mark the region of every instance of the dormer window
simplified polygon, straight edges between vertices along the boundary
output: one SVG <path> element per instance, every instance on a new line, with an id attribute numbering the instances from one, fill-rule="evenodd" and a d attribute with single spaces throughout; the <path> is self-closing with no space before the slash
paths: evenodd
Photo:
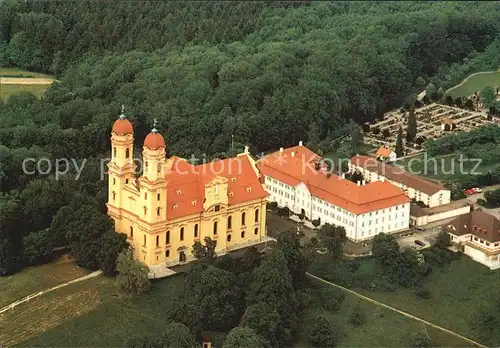
<path id="1" fill-rule="evenodd" d="M 176 203 L 173 207 L 174 210 L 178 210 L 178 206 Z"/>
<path id="2" fill-rule="evenodd" d="M 182 191 L 181 190 L 177 190 L 176 193 L 177 195 L 181 195 L 182 193 Z"/>
<path id="3" fill-rule="evenodd" d="M 232 193 L 231 191 L 229 194 L 229 197 L 233 197 L 234 195 L 233 191 Z"/>
<path id="4" fill-rule="evenodd" d="M 232 177 L 231 180 L 232 182 L 236 182 L 236 177 Z"/>
<path id="5" fill-rule="evenodd" d="M 196 206 L 196 202 L 197 204 L 196 200 L 194 200 L 191 202 L 193 206 Z"/>
<path id="6" fill-rule="evenodd" d="M 215 212 L 219 212 L 220 210 L 220 205 L 215 205 L 215 209 L 214 207 L 215 211 Z"/>
<path id="7" fill-rule="evenodd" d="M 246 188 L 247 192 L 251 192 L 251 187 L 248 187 Z"/>

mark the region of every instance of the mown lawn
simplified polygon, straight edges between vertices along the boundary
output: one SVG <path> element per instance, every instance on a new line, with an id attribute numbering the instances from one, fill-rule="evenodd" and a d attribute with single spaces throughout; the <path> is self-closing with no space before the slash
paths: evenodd
<path id="1" fill-rule="evenodd" d="M 397 313 L 368 302 L 359 299 L 353 295 L 347 294 L 340 310 L 333 312 L 325 311 L 317 301 L 313 302 L 312 306 L 308 309 L 302 319 L 300 334 L 300 340 L 296 347 L 309 347 L 307 337 L 310 330 L 317 317 L 321 314 L 325 314 L 343 335 L 339 343 L 339 347 L 407 347 L 411 345 L 412 335 L 421 332 L 427 333 L 434 347 L 440 346 L 455 347 L 467 347 L 471 345 L 466 342 L 446 333 L 405 317 Z M 367 321 L 361 326 L 355 326 L 350 323 L 350 316 L 354 309 L 358 304 Z M 317 290 L 327 286 L 322 284 L 317 283 Z"/>
<path id="2" fill-rule="evenodd" d="M 114 280 L 107 278 L 107 283 L 100 285 L 100 302 L 98 306 L 81 316 L 76 317 L 42 333 L 38 336 L 24 342 L 20 345 L 28 347 L 33 346 L 82 347 L 86 346 L 115 347 L 123 347 L 130 338 L 137 335 L 148 335 L 155 336 L 161 333 L 171 320 L 169 316 L 182 290 L 184 276 L 176 275 L 155 282 L 150 292 L 130 300 L 117 296 L 118 292 L 115 286 L 110 284 Z"/>
<path id="3" fill-rule="evenodd" d="M 46 74 L 28 71 L 15 67 L 10 68 L 0 67 L 0 76 L 3 77 L 28 77 L 49 78 L 53 78 L 53 76 Z"/>
<path id="4" fill-rule="evenodd" d="M 464 156 L 457 153 L 452 154 L 434 157 L 429 157 L 425 154 L 421 154 L 416 156 L 395 162 L 394 165 L 403 167 L 402 168 L 406 171 L 412 174 L 424 176 L 431 179 L 438 180 L 443 180 L 455 174 L 479 174 L 484 173 L 493 168 L 498 164 L 496 163 L 481 163 L 476 167 L 477 161 L 469 160 Z"/>
<path id="5" fill-rule="evenodd" d="M 13 275 L 5 277 L 0 277 L 0 308 L 33 293 L 50 288 L 57 285 L 83 276 L 89 273 L 87 270 L 79 267 L 73 262 L 69 262 L 65 257 L 51 263 L 34 267 L 29 267 Z"/>
<path id="6" fill-rule="evenodd" d="M 450 95 L 454 97 L 461 97 L 468 96 L 472 94 L 477 91 L 482 91 L 487 85 L 494 87 L 500 86 L 500 70 L 495 72 L 475 75 L 469 78 L 466 83 L 461 86 L 448 90 L 446 95 Z"/>
<path id="7" fill-rule="evenodd" d="M 431 292 L 431 299 L 418 299 L 413 289 L 399 289 L 393 292 L 374 292 L 363 290 L 356 290 L 374 299 L 421 318 L 456 332 L 467 337 L 480 341 L 471 327 L 472 321 L 478 310 L 488 302 L 500 287 L 500 273 L 489 269 L 465 256 L 441 268 L 434 268 L 432 272 L 424 281 L 423 286 Z"/>
<path id="8" fill-rule="evenodd" d="M 31 84 L 33 85 L 27 84 L 2 84 L 0 87 L 0 100 L 6 100 L 9 96 L 23 92 L 29 92 L 33 94 L 39 98 L 44 93 L 46 89 L 50 87 L 50 84 Z"/>

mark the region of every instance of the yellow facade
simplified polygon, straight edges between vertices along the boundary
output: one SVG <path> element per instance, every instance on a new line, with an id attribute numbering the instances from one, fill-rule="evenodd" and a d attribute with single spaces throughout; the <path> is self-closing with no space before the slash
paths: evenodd
<path id="1" fill-rule="evenodd" d="M 151 150 L 147 147 L 143 147 L 143 175 L 137 179 L 135 173 L 136 167 L 133 162 L 133 134 L 120 135 L 113 132 L 111 137 L 112 149 L 112 157 L 108 167 L 109 180 L 108 213 L 115 222 L 115 231 L 126 234 L 136 259 L 141 261 L 149 267 L 154 276 L 161 276 L 161 272 L 166 268 L 192 260 L 192 246 L 197 241 L 203 242 L 205 236 L 217 241 L 216 251 L 218 255 L 263 242 L 266 238 L 266 198 L 261 198 L 232 205 L 228 205 L 228 184 L 229 178 L 218 176 L 204 185 L 204 197 L 206 201 L 192 204 L 203 204 L 202 212 L 170 219 L 167 210 L 169 199 L 167 193 L 168 177 L 166 181 L 163 173 L 169 164 L 165 157 L 165 148 Z M 258 174 L 254 160 L 246 152 L 237 156 L 247 156 Z"/>

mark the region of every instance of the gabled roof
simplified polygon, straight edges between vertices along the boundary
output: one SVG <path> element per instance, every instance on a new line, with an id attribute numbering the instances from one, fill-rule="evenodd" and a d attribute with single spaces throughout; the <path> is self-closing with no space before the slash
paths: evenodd
<path id="1" fill-rule="evenodd" d="M 260 183 L 258 173 L 254 170 L 249 155 L 246 154 L 235 157 L 199 165 L 193 165 L 184 159 L 174 156 L 168 159 L 166 163 L 165 179 L 167 183 L 167 219 L 173 219 L 203 212 L 203 207 L 205 199 L 205 186 L 217 178 L 224 178 L 227 184 L 228 203 L 230 206 L 267 197 L 268 195 Z"/>
<path id="2" fill-rule="evenodd" d="M 388 158 L 394 152 L 391 149 L 383 145 L 377 150 L 376 155 L 379 156 Z"/>
<path id="3" fill-rule="evenodd" d="M 458 216 L 454 219 L 442 227 L 446 230 L 446 231 L 455 235 L 459 236 L 467 234 L 472 234 L 480 238 L 490 242 L 496 242 L 500 241 L 500 220 L 494 216 L 487 213 L 481 210 L 474 210 L 472 212 Z"/>
<path id="4" fill-rule="evenodd" d="M 349 163 L 364 168 L 372 172 L 375 172 L 389 179 L 430 195 L 432 195 L 442 190 L 447 190 L 445 187 L 435 182 L 427 180 L 419 176 L 407 173 L 403 168 L 393 166 L 393 165 L 381 162 L 372 157 L 358 155 L 351 158 Z"/>
<path id="5" fill-rule="evenodd" d="M 312 195 L 337 206 L 356 214 L 360 214 L 410 202 L 409 198 L 405 196 L 403 191 L 388 182 L 375 182 L 358 186 L 357 184 L 333 174 L 327 172 L 326 165 L 321 157 L 304 146 L 296 146 L 275 152 L 266 156 L 257 162 L 258 168 L 263 175 L 271 177 L 291 186 L 296 186 L 301 183 L 305 184 Z"/>

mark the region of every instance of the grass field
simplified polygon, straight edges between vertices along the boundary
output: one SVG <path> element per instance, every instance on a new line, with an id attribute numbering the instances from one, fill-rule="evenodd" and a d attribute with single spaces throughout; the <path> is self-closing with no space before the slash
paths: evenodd
<path id="1" fill-rule="evenodd" d="M 482 163 L 476 168 L 475 168 L 477 161 L 465 161 L 466 157 L 461 157 L 464 159 L 461 165 L 460 154 L 456 153 L 448 155 L 433 157 L 435 158 L 429 157 L 425 154 L 420 154 L 416 156 L 402 160 L 394 162 L 395 165 L 401 166 L 410 173 L 427 177 L 431 179 L 439 180 L 443 180 L 454 174 L 474 174 L 485 173 L 489 170 L 495 167 L 498 163 Z"/>
<path id="2" fill-rule="evenodd" d="M 467 77 L 466 82 L 462 82 L 461 84 L 446 91 L 446 95 L 450 95 L 454 97 L 461 97 L 468 96 L 472 94 L 477 91 L 481 91 L 484 87 L 489 85 L 493 87 L 500 86 L 500 71 L 495 71 L 497 72 L 483 73 Z"/>
<path id="3" fill-rule="evenodd" d="M 485 267 L 465 256 L 453 261 L 450 265 L 443 268 L 435 268 L 422 285 L 431 292 L 431 299 L 418 299 L 413 290 L 409 289 L 400 289 L 394 292 L 374 292 L 363 290 L 357 290 L 372 298 L 401 310 L 405 311 L 430 322 L 444 327 L 467 337 L 481 341 L 471 327 L 471 323 L 476 313 L 495 293 L 495 289 L 500 289 L 500 274 Z"/>
<path id="4" fill-rule="evenodd" d="M 29 92 L 33 94 L 37 97 L 40 97 L 50 85 L 32 85 L 22 84 L 18 85 L 14 84 L 2 84 L 0 87 L 0 100 L 6 100 L 9 96 L 23 92 Z"/>
<path id="5" fill-rule="evenodd" d="M 31 72 L 18 68 L 1 68 L 0 66 L 0 76 L 3 77 L 28 77 L 49 78 L 53 78 L 53 76 L 41 73 Z"/>
<path id="6" fill-rule="evenodd" d="M 151 291 L 135 299 L 129 300 L 117 296 L 117 291 L 112 278 L 99 277 L 84 284 L 89 287 L 88 294 L 84 297 L 88 303 L 87 310 L 83 309 L 80 315 L 45 331 L 35 337 L 26 337 L 21 346 L 42 346 L 75 347 L 91 346 L 110 347 L 123 347 L 127 340 L 136 335 L 157 335 L 162 332 L 171 320 L 169 316 L 176 301 L 182 290 L 183 282 L 183 275 L 171 277 L 155 282 Z M 75 307 L 83 300 L 70 301 Z M 50 317 L 51 313 L 44 313 L 44 317 Z M 96 297 L 99 299 L 97 305 L 93 302 Z M 69 295 L 72 289 L 66 289 Z M 59 293 L 57 297 L 62 297 Z"/>
<path id="7" fill-rule="evenodd" d="M 65 259 L 62 258 L 52 263 L 35 267 L 29 267 L 11 276 L 0 278 L 0 307 L 7 305 L 30 294 L 34 293 L 83 276 L 89 273 L 88 271 L 79 267 Z"/>
<path id="8" fill-rule="evenodd" d="M 21 84 L 12 84 L 4 83 L 0 84 L 0 100 L 6 100 L 9 96 L 23 92 L 29 92 L 33 94 L 39 98 L 51 84 L 29 84 L 25 82 Z M 40 73 L 36 73 L 27 71 L 17 68 L 0 68 L 0 78 L 21 78 L 25 79 L 36 78 L 53 79 L 53 76 L 48 75 Z"/>
<path id="9" fill-rule="evenodd" d="M 451 347 L 467 347 L 471 345 L 460 339 L 436 329 L 432 328 L 394 312 L 376 305 L 359 299 L 353 295 L 347 294 L 340 310 L 335 312 L 324 311 L 321 307 L 321 304 L 316 302 L 308 309 L 305 315 L 302 319 L 300 341 L 297 347 L 309 347 L 307 340 L 307 336 L 315 319 L 321 314 L 326 314 L 333 323 L 344 334 L 338 347 L 407 347 L 411 345 L 412 335 L 419 332 L 425 332 L 431 340 L 432 346 Z M 366 323 L 360 327 L 356 327 L 349 322 L 349 318 L 353 310 L 359 304 L 362 313 L 366 316 Z M 328 285 L 318 284 L 317 290 Z"/>

